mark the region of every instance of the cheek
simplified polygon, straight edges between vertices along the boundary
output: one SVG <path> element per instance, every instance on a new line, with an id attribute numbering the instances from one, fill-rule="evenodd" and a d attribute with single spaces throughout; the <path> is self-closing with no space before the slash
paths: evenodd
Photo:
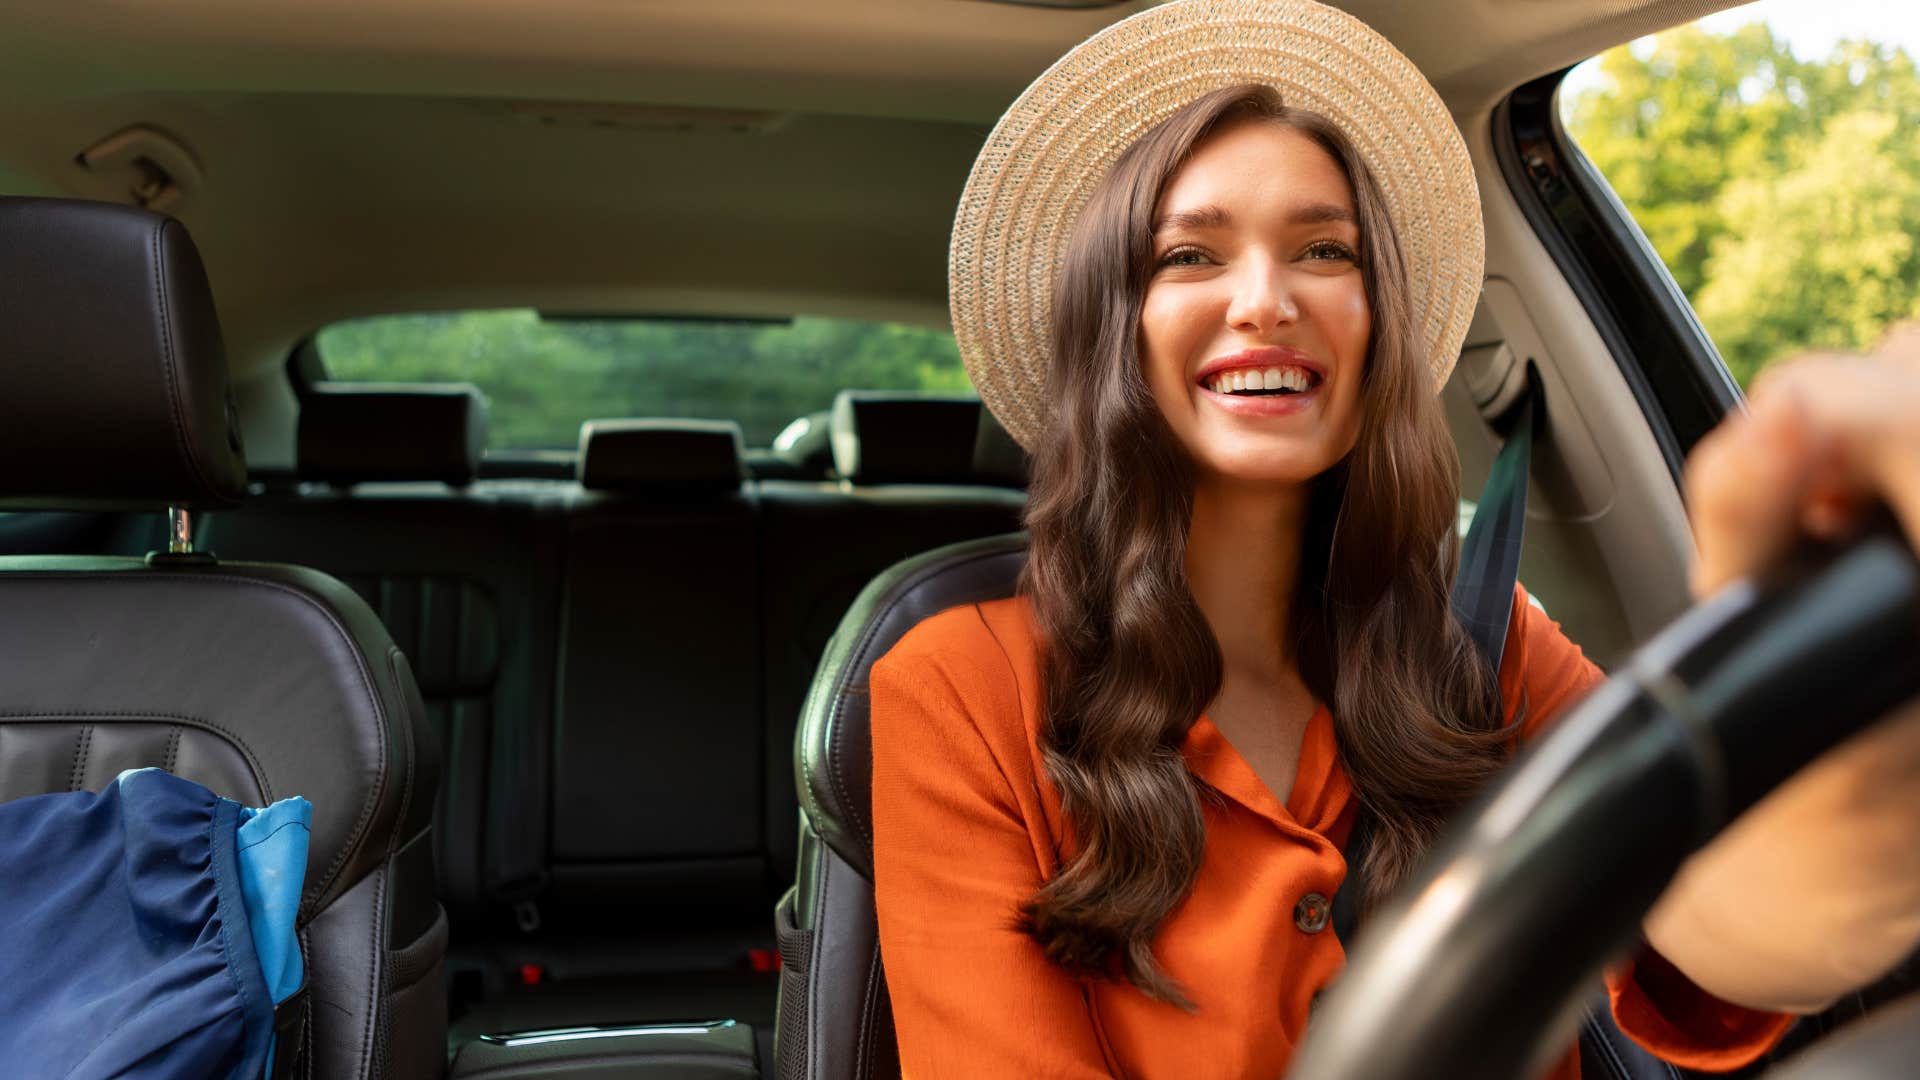
<path id="1" fill-rule="evenodd" d="M 1177 298 L 1166 291 L 1150 289 L 1143 299 L 1138 337 L 1142 364 L 1148 385 L 1158 394 L 1177 388 L 1184 380 L 1186 350 L 1184 344 L 1183 324 L 1187 321 Z"/>
<path id="2" fill-rule="evenodd" d="M 1370 338 L 1371 324 L 1370 308 L 1363 285 L 1344 289 L 1331 306 L 1331 318 L 1335 325 L 1339 339 L 1337 347 L 1352 354 L 1341 358 L 1359 360 L 1364 358 Z"/>

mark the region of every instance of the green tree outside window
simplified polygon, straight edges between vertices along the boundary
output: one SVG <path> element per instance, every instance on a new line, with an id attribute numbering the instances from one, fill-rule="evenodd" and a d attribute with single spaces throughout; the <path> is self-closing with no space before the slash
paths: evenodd
<path id="1" fill-rule="evenodd" d="M 1868 349 L 1892 324 L 1920 317 L 1920 81 L 1912 58 L 1900 48 L 1864 41 L 1844 41 L 1825 59 L 1801 61 L 1762 23 L 1753 23 L 1725 35 L 1685 26 L 1598 56 L 1599 81 L 1562 102 L 1568 131 L 1629 209 L 1688 297 L 1736 378 L 1744 385 L 1770 362 L 1806 349 Z"/>
<path id="2" fill-rule="evenodd" d="M 766 446 L 795 417 L 826 408 L 843 388 L 969 393 L 971 389 L 951 334 L 921 327 L 807 316 L 779 322 L 552 318 L 522 309 L 365 318 L 322 329 L 316 343 L 330 380 L 395 382 L 472 382 L 481 388 L 491 403 L 491 446 L 508 449 L 573 448 L 582 421 L 598 418 L 654 416 L 737 420 L 749 445 Z"/>

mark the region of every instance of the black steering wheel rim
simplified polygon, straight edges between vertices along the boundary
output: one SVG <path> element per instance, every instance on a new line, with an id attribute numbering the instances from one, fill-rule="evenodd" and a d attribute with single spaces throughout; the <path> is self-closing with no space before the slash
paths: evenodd
<path id="1" fill-rule="evenodd" d="M 1382 1079 L 1436 1076 L 1522 1076 L 1571 1042 L 1581 1008 L 1601 969 L 1636 941 L 1639 921 L 1686 857 L 1799 768 L 1920 690 L 1920 568 L 1898 537 L 1880 530 L 1842 552 L 1808 550 L 1768 581 L 1739 583 L 1697 606 L 1651 641 L 1530 749 L 1449 833 L 1397 901 L 1379 912 L 1317 1016 L 1290 1076 Z"/>

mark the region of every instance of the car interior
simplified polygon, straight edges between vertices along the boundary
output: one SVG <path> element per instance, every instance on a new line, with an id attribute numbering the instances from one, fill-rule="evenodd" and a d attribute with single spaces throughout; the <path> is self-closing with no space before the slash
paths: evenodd
<path id="1" fill-rule="evenodd" d="M 1152 4 L 1093 0 L 669 0 L 634 6 L 579 0 L 300 0 L 262 12 L 224 1 L 14 6 L 0 14 L 0 197 L 0 324 L 10 481 L 0 489 L 0 799 L 105 782 L 120 768 L 163 764 L 234 797 L 306 793 L 319 815 L 300 927 L 312 971 L 304 1076 L 898 1076 L 872 915 L 865 796 L 865 669 L 916 621 L 952 604 L 1010 594 L 1022 560 L 1020 452 L 973 398 L 846 386 L 814 436 L 782 451 L 748 444 L 733 416 L 606 416 L 582 425 L 576 453 L 513 455 L 488 450 L 491 401 L 475 386 L 333 382 L 313 341 L 325 326 L 370 315 L 525 307 L 562 315 L 841 316 L 945 327 L 947 230 L 973 158 L 1000 111 L 1054 59 L 1091 33 Z M 1615 45 L 1732 5 L 1728 0 L 1338 2 L 1407 52 L 1448 101 L 1474 159 L 1487 229 L 1486 288 L 1444 403 L 1469 499 L 1484 480 L 1531 362 L 1545 393 L 1519 577 L 1592 659 L 1609 668 L 1689 606 L 1679 461 L 1739 394 L 1644 240 L 1556 124 L 1552 90 L 1568 66 Z"/>

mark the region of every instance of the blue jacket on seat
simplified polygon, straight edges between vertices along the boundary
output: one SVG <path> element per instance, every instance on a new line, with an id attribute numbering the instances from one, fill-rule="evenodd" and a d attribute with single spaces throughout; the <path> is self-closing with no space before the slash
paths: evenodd
<path id="1" fill-rule="evenodd" d="M 294 927 L 305 870 L 312 807 L 297 796 L 255 811 L 156 768 L 124 772 L 104 790 L 35 796 L 0 804 L 0 1073 L 10 1076 L 71 1080 L 111 1077 L 145 1080 L 259 1080 L 271 1063 L 274 1006 L 301 988 L 305 974 Z"/>

